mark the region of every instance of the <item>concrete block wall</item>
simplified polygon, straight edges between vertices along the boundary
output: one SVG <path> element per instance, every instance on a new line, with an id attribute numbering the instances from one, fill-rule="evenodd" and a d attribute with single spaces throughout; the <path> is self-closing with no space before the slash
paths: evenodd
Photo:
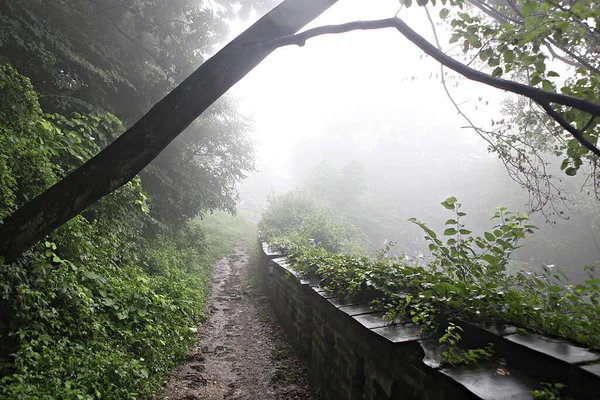
<path id="1" fill-rule="evenodd" d="M 532 334 L 520 335 L 516 333 L 516 328 L 500 324 L 483 326 L 464 321 L 456 321 L 465 331 L 468 346 L 475 347 L 494 343 L 498 358 L 504 358 L 504 363 L 497 361 L 470 366 L 447 367 L 441 364 L 441 350 L 437 337 L 423 334 L 416 325 L 403 321 L 386 322 L 382 319 L 383 311 L 371 308 L 367 299 L 341 299 L 327 293 L 316 281 L 300 277 L 290 266 L 286 257 L 261 243 L 262 270 L 273 309 L 292 343 L 309 364 L 311 381 L 323 400 L 389 400 L 532 399 L 531 392 L 540 388 L 540 382 L 560 382 L 569 386 L 569 395 L 577 399 L 600 399 L 600 355 L 564 342 Z"/>

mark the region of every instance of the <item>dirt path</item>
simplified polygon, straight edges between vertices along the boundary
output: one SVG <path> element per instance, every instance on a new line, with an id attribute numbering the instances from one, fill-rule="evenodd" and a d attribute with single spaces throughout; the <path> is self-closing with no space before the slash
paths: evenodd
<path id="1" fill-rule="evenodd" d="M 272 315 L 260 281 L 257 276 L 257 257 L 249 257 L 246 247 L 239 247 L 234 254 L 223 258 L 215 265 L 212 278 L 212 292 L 208 304 L 209 320 L 199 328 L 198 342 L 190 350 L 185 361 L 177 367 L 164 390 L 157 396 L 156 400 L 204 399 L 259 400 L 280 399 L 312 399 L 304 365 L 298 360 Z"/>

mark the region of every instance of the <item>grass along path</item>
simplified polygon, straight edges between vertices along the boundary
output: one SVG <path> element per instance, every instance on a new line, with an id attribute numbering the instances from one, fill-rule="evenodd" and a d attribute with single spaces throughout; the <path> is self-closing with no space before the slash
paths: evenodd
<path id="1" fill-rule="evenodd" d="M 224 257 L 216 263 L 212 276 L 212 290 L 207 306 L 209 320 L 199 328 L 197 342 L 190 350 L 185 361 L 177 367 L 163 391 L 157 395 L 156 400 L 211 399 L 251 400 L 290 399 L 306 400 L 313 399 L 306 375 L 306 369 L 286 340 L 284 333 L 273 317 L 258 274 L 258 251 L 250 253 L 247 246 L 240 246 L 230 255 Z"/>

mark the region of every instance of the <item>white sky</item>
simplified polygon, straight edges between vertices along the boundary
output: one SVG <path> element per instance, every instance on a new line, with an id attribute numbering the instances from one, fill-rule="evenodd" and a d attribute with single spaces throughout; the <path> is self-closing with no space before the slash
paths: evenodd
<path id="1" fill-rule="evenodd" d="M 251 134 L 257 141 L 258 171 L 273 172 L 282 178 L 271 187 L 277 190 L 292 189 L 293 181 L 285 180 L 292 166 L 301 164 L 303 154 L 297 149 L 312 150 L 316 138 L 343 133 L 392 134 L 402 137 L 401 148 L 389 150 L 402 161 L 407 148 L 414 152 L 415 146 L 403 146 L 404 140 L 417 139 L 428 151 L 419 155 L 446 154 L 459 148 L 461 152 L 488 158 L 490 165 L 495 165 L 498 173 L 493 182 L 499 198 L 488 200 L 523 210 L 526 193 L 509 179 L 496 155 L 487 153 L 486 143 L 471 130 L 460 128 L 466 125 L 447 97 L 439 80 L 439 63 L 424 56 L 420 50 L 394 29 L 374 31 L 359 31 L 310 39 L 304 47 L 279 48 L 229 91 L 241 101 L 241 111 L 253 117 L 256 130 Z M 476 125 L 489 126 L 490 119 L 500 117 L 500 101 L 508 95 L 496 89 L 462 79 L 449 72 L 454 78 L 448 80 L 454 98 Z M 342 0 L 307 27 L 393 17 L 399 9 L 399 0 Z M 415 6 L 401 11 L 399 16 L 414 29 L 433 43 L 432 31 L 423 8 Z M 554 232 L 549 228 L 535 235 L 539 245 L 531 247 L 540 254 L 536 262 L 555 263 L 555 253 L 549 254 L 545 250 Z M 451 179 L 457 186 L 482 187 L 482 192 L 489 193 L 490 180 L 473 181 L 470 172 Z M 421 194 L 421 185 L 434 185 L 434 182 L 420 181 L 420 171 L 415 171 L 413 182 L 405 182 L 408 193 Z M 429 204 L 421 200 L 422 210 L 414 210 L 415 215 L 425 215 L 426 210 L 437 210 L 444 193 Z M 580 231 L 575 219 L 557 222 L 565 232 Z M 445 52 L 453 47 L 448 43 L 449 33 L 439 26 L 438 31 Z M 249 21 L 233 25 L 232 39 L 249 25 Z M 436 164 L 440 177 L 446 173 L 443 163 Z M 433 19 L 438 20 L 439 6 L 431 9 Z M 485 209 L 485 215 L 475 215 L 482 221 L 487 220 L 490 211 Z M 595 252 L 589 261 L 597 260 Z M 415 167 L 407 164 L 407 171 Z M 457 195 L 456 191 L 446 195 Z"/>
<path id="2" fill-rule="evenodd" d="M 453 140 L 481 142 L 482 153 L 486 146 L 475 134 L 459 128 L 465 125 L 446 96 L 436 75 L 439 71 L 439 63 L 424 56 L 419 49 L 393 29 L 378 31 L 361 31 L 310 39 L 304 47 L 290 47 L 278 49 L 233 88 L 230 93 L 241 100 L 242 111 L 252 116 L 255 122 L 254 136 L 258 143 L 259 169 L 267 158 L 269 167 L 285 170 L 292 149 L 307 138 L 326 134 L 357 125 L 363 125 L 366 117 L 376 129 L 404 132 L 421 135 L 446 130 Z M 397 0 L 341 0 L 307 27 L 361 20 L 387 18 L 394 16 L 400 6 Z M 485 111 L 478 102 L 478 96 L 497 102 L 504 96 L 496 90 L 462 80 L 454 95 L 459 103 L 467 102 L 465 108 L 478 121 L 486 122 L 495 114 L 491 105 Z M 432 40 L 431 29 L 422 8 L 414 6 L 400 11 L 400 15 L 412 28 Z M 232 37 L 240 33 L 249 23 L 233 25 Z M 440 7 L 430 10 L 436 20 Z M 450 48 L 446 37 L 441 40 L 445 49 Z M 477 104 L 481 106 L 476 113 L 473 107 Z"/>

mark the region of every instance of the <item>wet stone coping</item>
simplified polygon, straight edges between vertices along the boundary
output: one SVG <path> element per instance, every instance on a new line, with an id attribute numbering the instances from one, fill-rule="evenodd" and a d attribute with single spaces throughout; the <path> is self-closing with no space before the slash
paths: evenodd
<path id="1" fill-rule="evenodd" d="M 303 278 L 292 267 L 285 256 L 273 250 L 265 243 L 261 243 L 264 256 L 271 260 L 273 267 L 283 269 L 286 274 L 293 277 L 308 291 L 321 298 L 326 306 L 334 307 L 365 329 L 391 343 L 391 345 L 410 342 L 418 342 L 424 353 L 422 364 L 469 392 L 472 398 L 495 400 L 506 399 L 531 399 L 533 390 L 539 389 L 541 381 L 567 384 L 568 395 L 576 399 L 600 399 L 600 354 L 574 345 L 564 340 L 552 338 L 534 333 L 521 333 L 517 327 L 500 323 L 484 324 L 458 319 L 452 321 L 464 329 L 462 345 L 465 349 L 485 347 L 492 343 L 496 361 L 480 363 L 475 365 L 451 366 L 442 365 L 442 352 L 446 350 L 439 342 L 439 338 L 433 334 L 424 334 L 419 327 L 411 322 L 402 320 L 388 321 L 384 319 L 385 312 L 381 309 L 372 306 L 368 300 L 353 298 L 340 298 L 326 291 L 315 278 Z"/>

